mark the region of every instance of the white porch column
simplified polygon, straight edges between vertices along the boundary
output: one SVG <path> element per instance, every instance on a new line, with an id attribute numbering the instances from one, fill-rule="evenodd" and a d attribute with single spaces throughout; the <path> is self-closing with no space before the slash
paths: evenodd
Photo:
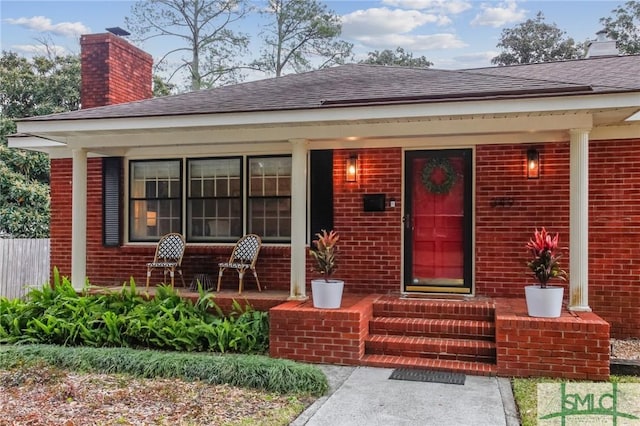
<path id="1" fill-rule="evenodd" d="M 589 148 L 589 129 L 571 129 L 570 134 L 570 285 L 569 310 L 578 311 L 591 311 L 588 302 L 588 226 L 589 204 L 588 194 L 589 186 L 589 178 L 588 174 L 589 162 L 588 154 Z"/>
<path id="2" fill-rule="evenodd" d="M 291 264 L 290 269 L 291 275 L 289 299 L 306 299 L 306 222 L 307 190 L 307 167 L 308 145 L 307 141 L 303 139 L 294 139 L 290 140 L 292 146 L 291 221 Z"/>
<path id="3" fill-rule="evenodd" d="M 84 287 L 86 278 L 86 247 L 87 235 L 86 226 L 87 220 L 86 216 L 87 212 L 87 152 L 83 149 L 73 149 L 72 184 L 72 226 L 71 281 L 74 289 L 79 290 Z"/>

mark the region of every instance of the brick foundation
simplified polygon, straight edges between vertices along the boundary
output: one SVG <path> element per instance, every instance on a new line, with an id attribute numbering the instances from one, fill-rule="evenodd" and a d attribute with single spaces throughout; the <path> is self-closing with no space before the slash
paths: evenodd
<path id="1" fill-rule="evenodd" d="M 588 380 L 607 380 L 609 376 L 610 349 L 609 324 L 594 313 L 587 312 L 573 313 L 564 310 L 560 318 L 534 318 L 527 316 L 525 299 L 496 299 L 496 327 L 497 373 L 501 376 L 527 377 L 536 376 Z"/>
<path id="2" fill-rule="evenodd" d="M 270 320 L 270 356 L 276 358 L 284 358 L 313 363 L 348 365 L 357 365 L 364 354 L 365 346 L 365 339 L 368 334 L 369 321 L 372 315 L 372 300 L 379 296 L 374 295 L 362 297 L 345 295 L 341 309 L 325 310 L 313 308 L 312 301 L 290 301 L 269 310 Z"/>

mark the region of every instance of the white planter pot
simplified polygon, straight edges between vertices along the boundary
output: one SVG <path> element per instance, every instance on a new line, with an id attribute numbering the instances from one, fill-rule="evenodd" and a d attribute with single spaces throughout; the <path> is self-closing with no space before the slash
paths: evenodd
<path id="1" fill-rule="evenodd" d="M 323 279 L 315 279 L 311 281 L 312 287 L 312 293 L 313 305 L 315 308 L 334 309 L 340 308 L 344 285 L 344 281 L 338 280 L 330 280 L 327 282 Z"/>
<path id="2" fill-rule="evenodd" d="M 533 317 L 554 318 L 560 317 L 561 314 L 564 288 L 560 287 L 547 286 L 545 289 L 537 285 L 531 285 L 529 286 L 525 286 L 525 296 L 529 315 Z"/>

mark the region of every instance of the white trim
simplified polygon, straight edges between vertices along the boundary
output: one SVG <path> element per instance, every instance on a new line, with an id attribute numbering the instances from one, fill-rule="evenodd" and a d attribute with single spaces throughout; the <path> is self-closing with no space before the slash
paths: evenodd
<path id="1" fill-rule="evenodd" d="M 522 99 L 465 100 L 397 105 L 361 106 L 275 111 L 267 111 L 236 113 L 224 113 L 146 117 L 106 118 L 98 119 L 46 120 L 18 121 L 18 132 L 31 134 L 65 132 L 77 132 L 182 128 L 286 124 L 301 123 L 337 122 L 361 120 L 405 119 L 409 118 L 454 116 L 545 112 L 634 107 L 638 107 L 638 92 L 626 92 L 622 93 L 556 96 Z"/>
<path id="2" fill-rule="evenodd" d="M 75 290 L 80 290 L 84 288 L 86 280 L 87 228 L 87 154 L 85 150 L 73 150 L 72 180 L 72 227 L 71 279 L 72 285 Z"/>
<path id="3" fill-rule="evenodd" d="M 569 310 L 576 311 L 591 311 L 588 301 L 588 274 L 589 262 L 588 251 L 589 229 L 588 223 L 589 205 L 589 129 L 572 129 L 570 133 L 570 252 L 569 305 Z"/>
<path id="4" fill-rule="evenodd" d="M 290 294 L 289 299 L 298 300 L 306 299 L 306 231 L 307 227 L 306 214 L 302 213 L 306 211 L 307 199 L 308 163 L 308 145 L 306 140 L 302 139 L 295 139 L 290 141 L 292 148 L 291 193 L 291 235 Z"/>

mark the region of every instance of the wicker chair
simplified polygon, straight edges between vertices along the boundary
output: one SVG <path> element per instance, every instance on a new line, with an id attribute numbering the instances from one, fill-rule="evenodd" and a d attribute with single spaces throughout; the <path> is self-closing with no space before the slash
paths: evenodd
<path id="1" fill-rule="evenodd" d="M 239 278 L 239 293 L 242 293 L 243 287 L 243 281 L 244 275 L 247 270 L 251 270 L 256 280 L 258 290 L 261 291 L 261 287 L 258 278 L 255 266 L 261 246 L 261 238 L 255 234 L 248 234 L 243 237 L 237 242 L 229 259 L 228 262 L 222 262 L 218 264 L 219 268 L 219 273 L 217 287 L 217 291 L 220 292 L 222 278 L 223 274 L 226 269 L 233 269 L 237 270 Z"/>
<path id="2" fill-rule="evenodd" d="M 185 248 L 185 241 L 183 236 L 178 233 L 170 233 L 163 236 L 159 241 L 156 250 L 153 262 L 147 263 L 147 275 L 146 286 L 148 290 L 151 274 L 153 270 L 163 268 L 163 275 L 166 283 L 166 274 L 169 273 L 171 278 L 171 286 L 174 287 L 174 281 L 175 271 L 179 272 L 184 287 L 185 285 L 184 279 L 181 268 L 181 264 Z"/>

